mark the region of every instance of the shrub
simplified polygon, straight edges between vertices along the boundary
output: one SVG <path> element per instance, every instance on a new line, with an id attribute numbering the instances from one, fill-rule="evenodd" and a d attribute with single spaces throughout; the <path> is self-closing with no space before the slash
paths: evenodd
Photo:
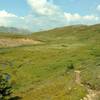
<path id="1" fill-rule="evenodd" d="M 0 72 L 0 100 L 19 100 L 21 98 L 19 97 L 15 98 L 17 97 L 12 97 L 12 92 L 13 94 L 12 90 L 12 87 L 9 81 L 9 80 L 6 79 L 5 74 L 4 74 Z"/>
<path id="2" fill-rule="evenodd" d="M 75 68 L 74 67 L 73 63 L 69 63 L 71 64 L 68 64 L 67 68 L 69 69 L 67 70 L 71 70 Z"/>

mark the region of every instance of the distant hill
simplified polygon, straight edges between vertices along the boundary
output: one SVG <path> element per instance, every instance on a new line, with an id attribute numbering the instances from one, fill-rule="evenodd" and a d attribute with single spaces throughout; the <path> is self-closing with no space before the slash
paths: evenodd
<path id="1" fill-rule="evenodd" d="M 30 34 L 31 32 L 29 30 L 25 29 L 20 29 L 22 28 L 18 29 L 20 28 L 11 27 L 7 27 L 1 26 L 0 29 L 0 33 L 10 33 L 17 34 L 15 33 L 20 34 Z"/>
<path id="2" fill-rule="evenodd" d="M 99 38 L 100 28 L 100 24 L 96 24 L 94 25 L 77 25 L 67 26 L 59 28 L 56 28 L 51 30 L 38 32 L 31 34 L 34 36 L 32 37 L 37 37 L 38 39 L 50 42 L 50 41 L 54 41 L 59 42 L 57 41 L 61 42 L 64 41 L 65 38 L 65 42 L 67 37 L 75 36 L 77 39 L 78 37 L 82 39 L 82 38 L 86 39 L 84 38 L 88 39 L 92 38 L 93 40 L 94 37 Z"/>

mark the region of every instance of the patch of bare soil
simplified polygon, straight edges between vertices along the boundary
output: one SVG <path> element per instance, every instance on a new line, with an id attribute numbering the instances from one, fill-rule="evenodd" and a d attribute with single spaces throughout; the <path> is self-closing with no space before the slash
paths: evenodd
<path id="1" fill-rule="evenodd" d="M 3 38 L 1 39 L 0 40 L 0 47 L 12 47 L 24 45 L 31 45 L 36 44 L 40 44 L 41 42 L 36 40 L 25 38 L 12 39 L 10 38 Z"/>

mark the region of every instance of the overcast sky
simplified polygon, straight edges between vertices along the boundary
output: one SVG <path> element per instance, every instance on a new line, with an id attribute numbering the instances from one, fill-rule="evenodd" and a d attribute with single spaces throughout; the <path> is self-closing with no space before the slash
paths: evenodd
<path id="1" fill-rule="evenodd" d="M 56 27 L 60 27 L 68 25 L 79 24 L 93 24 L 100 23 L 100 0 L 0 0 L 0 26 L 14 27 L 23 28 L 29 29 L 33 31 L 37 31 L 54 28 Z"/>

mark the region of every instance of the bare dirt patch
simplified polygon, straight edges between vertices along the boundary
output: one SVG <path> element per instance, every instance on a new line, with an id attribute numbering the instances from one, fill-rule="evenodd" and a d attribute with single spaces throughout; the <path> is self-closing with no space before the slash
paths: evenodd
<path id="1" fill-rule="evenodd" d="M 10 38 L 3 38 L 1 39 L 0 40 L 0 47 L 12 47 L 24 45 L 31 45 L 36 44 L 40 44 L 41 42 L 36 40 L 25 38 L 12 39 Z"/>

